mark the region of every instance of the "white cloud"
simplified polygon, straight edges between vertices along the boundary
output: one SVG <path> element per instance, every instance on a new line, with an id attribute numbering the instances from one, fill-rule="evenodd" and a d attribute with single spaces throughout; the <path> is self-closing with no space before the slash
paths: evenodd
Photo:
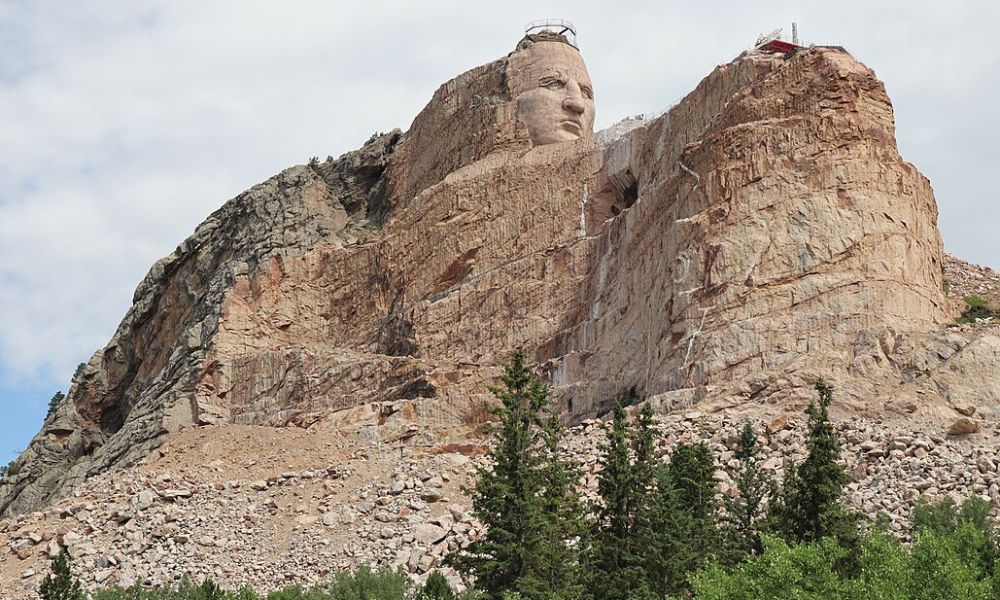
<path id="1" fill-rule="evenodd" d="M 130 302 L 132 291 L 153 261 L 168 253 L 223 201 L 287 166 L 357 147 L 374 131 L 407 126 L 438 85 L 462 71 L 501 56 L 514 47 L 525 21 L 557 15 L 575 21 L 597 91 L 599 127 L 631 114 L 664 108 L 690 90 L 714 65 L 731 59 L 760 33 L 798 18 L 805 40 L 843 45 L 879 72 L 896 104 L 901 150 L 935 182 L 947 246 L 960 254 L 997 265 L 1000 242 L 986 230 L 998 221 L 990 164 L 1000 126 L 993 108 L 1000 62 L 992 28 L 1000 14 L 995 5 L 898 2 L 868 3 L 726 2 L 698 8 L 652 1 L 613 5 L 600 2 L 512 2 L 488 4 L 452 0 L 432 3 L 226 0 L 74 3 L 0 1 L 0 116 L 0 374 L 64 387 L 74 364 L 105 343 Z"/>

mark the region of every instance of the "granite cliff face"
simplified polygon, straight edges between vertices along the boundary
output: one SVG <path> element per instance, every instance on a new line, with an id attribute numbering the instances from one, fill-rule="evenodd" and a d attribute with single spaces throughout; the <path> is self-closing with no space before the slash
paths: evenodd
<path id="1" fill-rule="evenodd" d="M 873 73 L 840 49 L 813 48 L 793 55 L 745 55 L 717 68 L 677 105 L 655 119 L 630 121 L 598 135 L 536 146 L 517 80 L 530 43 L 505 58 L 467 72 L 441 86 L 407 132 L 376 135 L 357 151 L 320 164 L 293 167 L 226 203 L 144 278 L 113 340 L 92 358 L 61 405 L 18 460 L 18 474 L 0 483 L 0 515 L 31 511 L 66 494 L 91 475 L 138 462 L 182 427 L 211 424 L 306 426 L 322 421 L 379 423 L 360 434 L 422 440 L 469 421 L 512 348 L 527 347 L 549 377 L 564 411 L 574 419 L 597 414 L 617 395 L 650 399 L 665 411 L 697 403 L 751 411 L 762 403 L 801 402 L 820 375 L 837 384 L 842 411 L 949 417 L 954 407 L 977 406 L 980 417 L 998 418 L 1000 338 L 994 329 L 944 330 L 955 309 L 942 292 L 942 253 L 933 194 L 927 180 L 897 153 L 891 102 Z M 536 50 L 559 41 L 535 40 Z"/>

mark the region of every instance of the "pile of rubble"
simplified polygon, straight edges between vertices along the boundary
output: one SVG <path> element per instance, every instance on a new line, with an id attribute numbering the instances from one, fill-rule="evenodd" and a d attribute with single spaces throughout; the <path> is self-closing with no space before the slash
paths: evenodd
<path id="1" fill-rule="evenodd" d="M 961 299 L 970 296 L 978 296 L 984 298 L 996 307 L 1000 307 L 1000 273 L 989 267 L 970 263 L 946 253 L 944 257 L 943 271 L 948 294 L 951 297 Z"/>
<path id="2" fill-rule="evenodd" d="M 0 560 L 0 586 L 6 598 L 32 598 L 49 560 L 65 548 L 73 558 L 73 567 L 88 587 L 170 583 L 186 574 L 196 580 L 209 577 L 228 587 L 250 585 L 259 590 L 271 590 L 294 584 L 309 585 L 361 564 L 399 566 L 418 580 L 442 564 L 442 558 L 482 534 L 481 526 L 469 515 L 470 503 L 460 488 L 473 480 L 475 467 L 486 459 L 474 444 L 422 448 L 401 446 L 391 449 L 336 446 L 308 457 L 317 464 L 290 473 L 277 470 L 283 461 L 240 456 L 198 464 L 199 441 L 223 434 L 234 427 L 203 427 L 183 434 L 193 443 L 175 445 L 141 467 L 107 473 L 88 481 L 70 498 L 46 510 L 0 521 L 0 542 L 6 550 Z M 856 419 L 838 424 L 844 445 L 842 459 L 854 481 L 848 486 L 847 502 L 871 517 L 884 512 L 892 529 L 905 538 L 908 516 L 918 496 L 934 498 L 947 494 L 959 500 L 975 493 L 993 502 L 993 516 L 1000 516 L 1000 425 L 981 426 L 969 417 L 949 433 L 938 424 L 897 426 Z M 742 422 L 736 417 L 691 412 L 666 417 L 657 422 L 664 456 L 678 443 L 707 442 L 718 459 L 721 492 L 736 493 L 728 472 L 735 467 L 735 445 Z M 805 458 L 804 422 L 799 415 L 783 415 L 758 425 L 764 447 L 763 468 L 778 479 L 789 462 Z M 583 466 L 585 495 L 595 499 L 604 423 L 588 421 L 570 430 L 564 448 Z M 240 460 L 246 468 L 245 478 L 227 478 Z M 445 574 L 457 584 L 457 573 L 444 567 Z M 309 443 L 309 433 L 298 433 L 301 443 Z"/>

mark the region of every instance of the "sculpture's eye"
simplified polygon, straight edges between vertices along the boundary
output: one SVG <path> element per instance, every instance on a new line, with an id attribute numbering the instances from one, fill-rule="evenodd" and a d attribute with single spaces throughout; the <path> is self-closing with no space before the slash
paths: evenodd
<path id="1" fill-rule="evenodd" d="M 554 90 L 562 89 L 565 85 L 565 81 L 557 78 L 544 78 L 540 83 L 541 87 Z"/>
<path id="2" fill-rule="evenodd" d="M 583 96 L 587 99 L 593 99 L 593 91 L 591 87 L 585 85 L 581 87 L 581 92 Z"/>

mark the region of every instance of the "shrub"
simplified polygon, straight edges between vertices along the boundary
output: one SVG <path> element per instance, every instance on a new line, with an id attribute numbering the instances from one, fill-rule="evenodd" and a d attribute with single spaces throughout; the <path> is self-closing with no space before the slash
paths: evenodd
<path id="1" fill-rule="evenodd" d="M 45 416 L 46 420 L 52 416 L 65 398 L 65 395 L 61 391 L 57 391 L 50 400 L 48 405 L 48 409 L 46 417 Z"/>
<path id="2" fill-rule="evenodd" d="M 455 596 L 454 592 L 444 576 L 439 570 L 434 570 L 428 577 L 421 591 L 420 596 L 421 600 L 454 600 Z"/>
<path id="3" fill-rule="evenodd" d="M 1000 317 L 1000 311 L 996 310 L 990 306 L 988 301 L 983 297 L 975 295 L 970 295 L 963 298 L 967 308 L 962 314 L 956 322 L 961 324 L 972 323 L 977 319 L 983 319 L 995 317 Z"/>
<path id="4" fill-rule="evenodd" d="M 207 579 L 198 584 L 185 577 L 180 583 L 175 586 L 148 588 L 136 585 L 128 589 L 117 588 L 95 592 L 92 596 L 92 600 L 262 600 L 252 589 L 245 588 L 237 592 L 228 592 L 222 588 L 211 579 Z"/>
<path id="5" fill-rule="evenodd" d="M 385 569 L 374 572 L 366 566 L 361 566 L 354 572 L 342 572 L 336 575 L 330 583 L 318 586 L 314 591 L 323 593 L 316 599 L 331 600 L 402 600 L 407 596 L 410 590 L 410 581 L 402 571 Z"/>
<path id="6" fill-rule="evenodd" d="M 51 562 L 51 573 L 44 578 L 39 589 L 39 595 L 42 600 L 84 600 L 84 595 L 80 583 L 72 574 L 70 569 L 68 556 L 64 550 Z"/>

